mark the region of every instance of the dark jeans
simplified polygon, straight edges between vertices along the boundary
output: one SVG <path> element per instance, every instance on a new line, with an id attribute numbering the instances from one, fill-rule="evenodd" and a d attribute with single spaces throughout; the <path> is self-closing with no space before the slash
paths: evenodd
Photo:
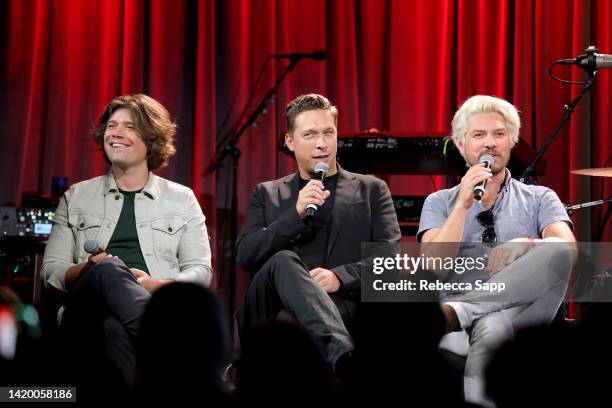
<path id="1" fill-rule="evenodd" d="M 99 360 L 99 352 L 104 351 L 109 360 L 121 377 L 123 386 L 130 388 L 134 385 L 136 360 L 134 344 L 137 337 L 141 318 L 150 296 L 149 292 L 140 285 L 127 266 L 119 259 L 109 257 L 92 267 L 80 276 L 69 292 L 65 305 L 65 310 L 62 318 L 61 327 L 67 337 L 70 354 L 79 367 L 87 367 L 88 359 Z"/>
<path id="2" fill-rule="evenodd" d="M 272 256 L 256 273 L 246 293 L 242 304 L 237 314 L 237 318 L 239 333 L 241 340 L 251 328 L 264 321 L 276 318 L 279 312 L 284 309 L 290 313 L 324 346 L 328 362 L 334 365 L 339 357 L 354 348 L 351 338 L 343 320 L 349 320 L 356 305 L 351 301 L 335 295 L 330 296 L 311 278 L 307 267 L 295 252 L 287 250 L 283 250 Z"/>

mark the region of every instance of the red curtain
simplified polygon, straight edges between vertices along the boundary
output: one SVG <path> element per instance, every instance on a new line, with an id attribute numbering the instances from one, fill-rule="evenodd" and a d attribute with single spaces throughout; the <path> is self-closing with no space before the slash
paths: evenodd
<path id="1" fill-rule="evenodd" d="M 542 146 L 563 114 L 563 108 L 580 90 L 552 80 L 547 74 L 548 66 L 557 59 L 578 56 L 589 45 L 597 45 L 602 53 L 612 53 L 612 6 L 610 0 L 426 0 L 308 0 L 147 1 L 139 0 L 10 0 L 0 3 L 2 62 L 0 66 L 0 115 L 3 126 L 0 138 L 1 202 L 19 203 L 22 192 L 33 190 L 49 192 L 52 176 L 67 176 L 71 183 L 103 173 L 106 166 L 87 133 L 107 101 L 120 94 L 144 92 L 161 101 L 171 111 L 179 126 L 176 156 L 161 175 L 192 187 L 203 204 L 213 242 L 215 267 L 222 294 L 236 293 L 239 300 L 247 279 L 239 272 L 236 291 L 231 293 L 228 279 L 230 195 L 228 187 L 229 161 L 214 175 L 204 172 L 217 153 L 217 144 L 230 132 L 244 106 L 261 66 L 270 54 L 326 49 L 328 58 L 322 62 L 304 59 L 284 81 L 274 102 L 241 139 L 237 189 L 239 226 L 253 188 L 259 182 L 281 176 L 296 169 L 292 159 L 279 153 L 276 143 L 284 130 L 283 106 L 296 95 L 307 92 L 325 93 L 340 109 L 339 128 L 347 132 L 368 129 L 415 132 L 448 132 L 454 110 L 468 97 L 479 92 L 510 99 L 522 112 L 522 139 L 537 149 Z M 609 180 L 570 175 L 572 168 L 602 167 L 611 155 L 612 70 L 601 70 L 592 94 L 583 100 L 570 123 L 548 151 L 546 175 L 536 180 L 554 189 L 565 203 L 587 202 L 611 194 Z M 425 195 L 443 186 L 443 178 L 406 176 L 388 178 L 393 194 Z M 574 216 L 580 241 L 592 240 L 599 227 L 600 208 L 580 211 Z M 266 67 L 254 99 L 259 101 L 287 64 L 286 60 L 271 60 Z M 577 81 L 584 73 L 564 67 L 556 72 Z M 603 240 L 612 240 L 610 223 Z"/>

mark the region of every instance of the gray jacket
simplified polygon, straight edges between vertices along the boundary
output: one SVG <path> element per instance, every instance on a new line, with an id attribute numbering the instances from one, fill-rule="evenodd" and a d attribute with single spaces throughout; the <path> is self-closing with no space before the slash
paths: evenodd
<path id="1" fill-rule="evenodd" d="M 208 286 L 212 278 L 211 252 L 203 213 L 192 190 L 186 187 L 149 173 L 149 179 L 143 190 L 136 194 L 134 207 L 138 238 L 145 262 L 152 278 L 197 282 Z M 50 286 L 65 292 L 64 276 L 71 266 L 87 260 L 89 256 L 82 247 L 87 240 L 96 239 L 106 248 L 118 221 L 123 203 L 123 196 L 119 191 L 111 172 L 107 174 L 75 184 L 64 194 L 55 213 L 51 234 L 45 251 L 41 276 L 46 287 Z"/>

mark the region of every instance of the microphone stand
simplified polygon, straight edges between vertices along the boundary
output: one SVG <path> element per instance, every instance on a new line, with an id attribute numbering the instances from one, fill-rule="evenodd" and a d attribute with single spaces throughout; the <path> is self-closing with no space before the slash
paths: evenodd
<path id="1" fill-rule="evenodd" d="M 564 106 L 565 112 L 557 127 L 547 141 L 537 153 L 530 165 L 524 170 L 519 179 L 520 182 L 525 182 L 533 171 L 536 165 L 543 156 L 548 148 L 557 137 L 562 129 L 569 120 L 576 107 L 582 98 L 592 89 L 596 76 L 597 72 L 595 68 L 586 67 L 584 68 L 588 73 L 588 78 L 584 83 L 582 90 L 570 104 Z"/>
<path id="2" fill-rule="evenodd" d="M 594 201 L 572 205 L 566 205 L 565 208 L 569 216 L 571 216 L 575 210 L 599 205 L 603 205 L 606 203 L 612 203 L 612 196 L 607 199 Z M 612 210 L 612 205 L 608 205 L 604 219 L 602 223 L 598 232 L 597 242 L 601 242 L 601 239 Z"/>
<path id="3" fill-rule="evenodd" d="M 602 205 L 608 202 L 612 202 L 612 197 L 609 198 L 604 200 L 599 200 L 583 203 L 572 205 L 566 205 L 565 208 L 568 214 L 568 215 L 572 215 L 572 213 L 576 210 L 593 206 Z"/>
<path id="4" fill-rule="evenodd" d="M 236 263 L 234 251 L 237 239 L 237 217 L 238 213 L 237 208 L 238 204 L 237 189 L 237 177 L 239 160 L 241 152 L 237 145 L 243 133 L 251 126 L 257 127 L 257 118 L 262 114 L 268 113 L 266 107 L 268 103 L 275 103 L 274 97 L 283 80 L 296 66 L 300 59 L 298 56 L 294 58 L 290 58 L 290 62 L 267 93 L 248 118 L 246 122 L 237 130 L 224 138 L 218 146 L 223 146 L 216 158 L 209 165 L 204 172 L 204 176 L 210 175 L 218 171 L 227 157 L 231 157 L 231 182 L 229 186 L 231 190 L 230 236 L 230 242 L 232 254 L 230 258 L 228 312 L 231 320 L 229 325 L 230 337 L 233 342 L 234 334 L 234 326 L 233 321 L 235 310 Z M 239 124 L 230 129 L 236 129 Z"/>

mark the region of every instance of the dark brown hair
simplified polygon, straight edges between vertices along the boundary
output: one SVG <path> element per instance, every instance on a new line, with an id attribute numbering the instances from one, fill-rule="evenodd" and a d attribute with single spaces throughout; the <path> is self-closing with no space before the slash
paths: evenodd
<path id="1" fill-rule="evenodd" d="M 169 112 L 156 100 L 144 94 L 118 96 L 108 104 L 99 118 L 97 123 L 92 131 L 92 137 L 100 149 L 104 152 L 104 135 L 108 121 L 114 112 L 124 108 L 130 110 L 132 114 L 135 128 L 140 134 L 147 148 L 147 161 L 148 169 L 153 171 L 166 166 L 170 157 L 174 155 L 176 151 L 174 145 L 174 136 L 176 132 L 176 124 L 171 120 Z M 109 158 L 104 154 L 107 163 L 111 164 Z"/>
<path id="2" fill-rule="evenodd" d="M 299 96 L 287 104 L 286 109 L 286 118 L 288 133 L 291 135 L 295 128 L 295 121 L 297 116 L 301 113 L 312 110 L 329 110 L 334 118 L 335 123 L 337 127 L 338 109 L 334 106 L 333 106 L 329 100 L 323 96 L 318 94 L 306 94 Z"/>

